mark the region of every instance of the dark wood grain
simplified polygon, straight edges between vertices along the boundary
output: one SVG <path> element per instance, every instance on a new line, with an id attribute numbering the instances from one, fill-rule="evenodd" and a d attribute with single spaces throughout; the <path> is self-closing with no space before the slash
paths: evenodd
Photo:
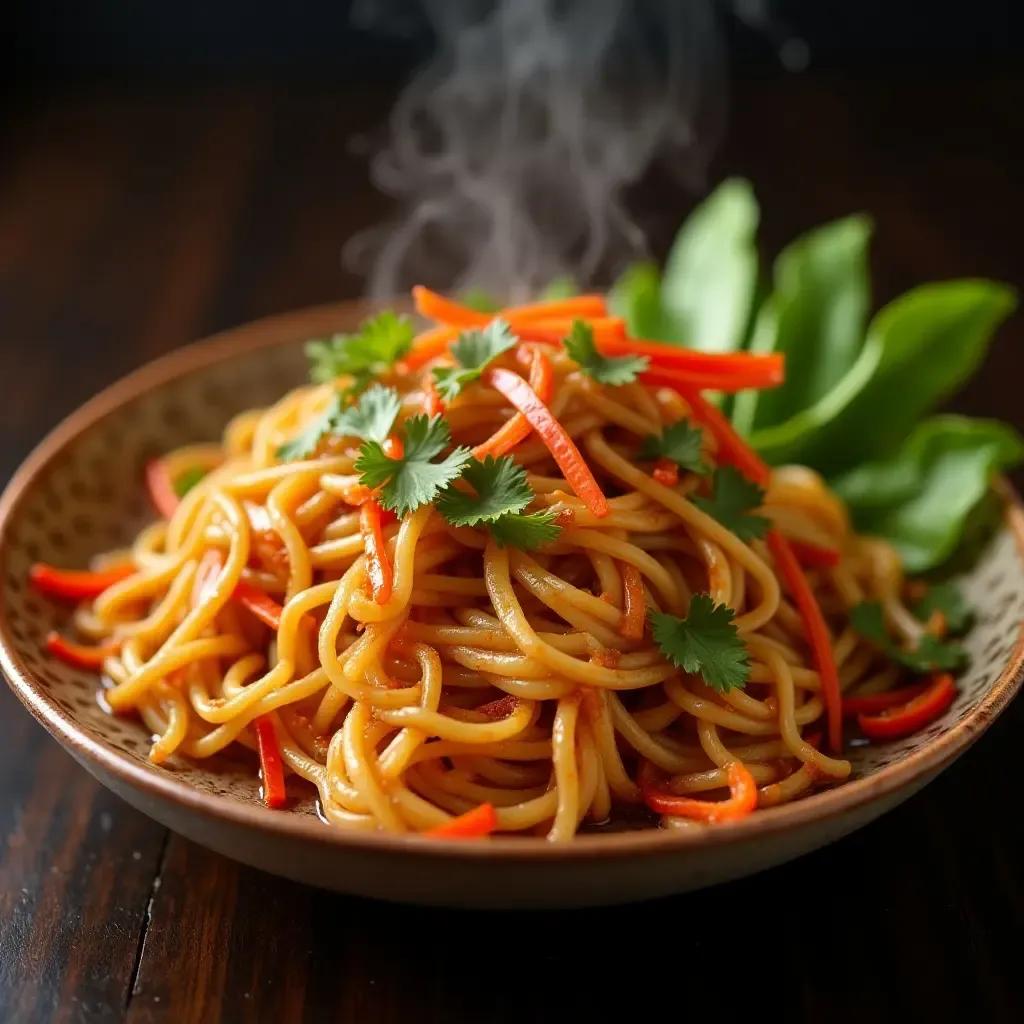
<path id="1" fill-rule="evenodd" d="M 1012 706 L 981 744 L 906 806 L 833 847 L 758 877 L 654 905 L 572 913 L 480 915 L 396 907 L 322 893 L 238 866 L 166 832 L 103 791 L 3 691 L 0 700 L 0 1021 L 265 1022 L 540 1022 L 630 1016 L 723 1019 L 773 1010 L 793 1021 L 1016 1021 L 1024 1010 L 1018 951 L 1024 947 L 1024 840 L 1014 796 L 1024 705 Z M 343 94 L 242 90 L 114 92 L 94 89 L 23 97 L 4 106 L 0 160 L 0 382 L 0 472 L 7 473 L 49 426 L 113 377 L 178 344 L 255 316 L 356 295 L 361 281 L 340 263 L 344 241 L 388 212 L 347 140 L 381 120 L 389 96 L 358 103 Z M 973 274 L 1024 283 L 1024 145 L 1017 130 L 1024 78 L 999 72 L 955 81 L 934 71 L 850 81 L 822 78 L 737 82 L 729 140 L 714 174 L 743 173 L 755 182 L 762 204 L 766 255 L 812 224 L 862 208 L 875 215 L 875 295 L 880 302 L 924 279 Z M 1024 425 L 1019 397 L 1024 332 L 1017 316 L 958 405 Z M 663 250 L 690 200 L 662 183 L 637 193 L 656 250 Z"/>

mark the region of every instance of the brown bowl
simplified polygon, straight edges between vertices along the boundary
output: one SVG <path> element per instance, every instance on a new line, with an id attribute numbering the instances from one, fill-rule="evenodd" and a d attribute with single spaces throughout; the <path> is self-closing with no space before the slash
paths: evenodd
<path id="1" fill-rule="evenodd" d="M 60 626 L 67 612 L 30 592 L 26 580 L 29 564 L 39 559 L 67 566 L 84 565 L 92 553 L 128 542 L 149 515 L 140 474 L 146 458 L 187 442 L 217 438 L 230 416 L 245 408 L 268 404 L 307 374 L 300 343 L 307 338 L 353 328 L 369 308 L 359 303 L 315 308 L 246 325 L 162 358 L 107 389 L 58 426 L 26 460 L 0 499 L 0 661 L 13 688 L 27 708 L 94 776 L 138 809 L 203 845 L 256 867 L 325 888 L 400 901 L 481 907 L 525 907 L 609 904 L 681 892 L 761 870 L 826 844 L 872 820 L 919 790 L 976 740 L 1018 691 L 1024 655 L 1024 511 L 1007 491 L 1006 522 L 961 585 L 978 618 L 965 643 L 973 659 L 949 712 L 926 730 L 897 743 L 850 749 L 855 777 L 846 784 L 791 804 L 763 810 L 740 822 L 680 832 L 653 829 L 581 836 L 570 846 L 554 846 L 539 838 L 498 838 L 482 843 L 445 843 L 417 837 L 344 832 L 318 820 L 312 787 L 294 783 L 292 809 L 274 812 L 261 805 L 254 764 L 243 756 L 195 763 L 177 757 L 158 767 L 147 759 L 150 738 L 137 720 L 112 717 L 97 704 L 95 676 L 48 659 L 41 650 L 47 630 Z"/>

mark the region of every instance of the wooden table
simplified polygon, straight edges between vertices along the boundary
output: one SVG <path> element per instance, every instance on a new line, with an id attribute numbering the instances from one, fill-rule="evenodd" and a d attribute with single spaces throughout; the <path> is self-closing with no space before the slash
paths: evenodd
<path id="1" fill-rule="evenodd" d="M 160 1021 L 512 1022 L 602 1020 L 616 1008 L 640 1019 L 724 1019 L 734 1013 L 781 1011 L 789 1021 L 1011 1021 L 1022 1017 L 1020 952 L 1024 947 L 1024 837 L 1018 756 L 1024 734 L 1024 701 L 1011 708 L 977 747 L 919 796 L 880 822 L 798 863 L 711 891 L 635 908 L 531 915 L 447 913 L 375 904 L 314 891 L 234 864 L 167 832 L 97 786 L 2 688 L 0 695 L 0 1022 Z M 385 212 L 347 138 L 381 119 L 388 98 L 361 107 L 341 92 L 81 90 L 20 96 L 0 110 L 0 441 L 4 476 L 56 420 L 115 377 L 177 344 L 256 316 L 357 294 L 361 282 L 340 268 L 341 243 Z M 762 238 L 769 254 L 803 228 L 859 208 L 873 212 L 879 226 L 874 257 L 879 300 L 925 279 L 974 274 L 1024 282 L 1024 151 L 1020 126 L 1024 79 L 987 71 L 962 80 L 920 71 L 845 82 L 811 78 L 739 83 L 721 173 L 742 172 L 755 181 L 764 211 Z M 1018 396 L 1024 363 L 1020 317 L 1003 331 L 990 361 L 960 401 L 961 408 L 1024 423 Z M 663 245 L 687 206 L 686 197 L 662 188 L 645 197 L 659 213 L 658 245 Z"/>

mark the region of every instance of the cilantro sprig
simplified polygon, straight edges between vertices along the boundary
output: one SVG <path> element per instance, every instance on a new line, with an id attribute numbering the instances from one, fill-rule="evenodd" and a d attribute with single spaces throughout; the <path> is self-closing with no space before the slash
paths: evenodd
<path id="1" fill-rule="evenodd" d="M 488 456 L 482 461 L 472 458 L 466 464 L 461 479 L 472 488 L 472 492 L 449 484 L 438 496 L 436 507 L 445 519 L 454 526 L 484 527 L 501 547 L 512 547 L 525 550 L 535 548 L 551 542 L 560 534 L 561 528 L 555 524 L 556 514 L 550 510 L 528 513 L 523 511 L 534 497 L 524 469 L 509 456 L 498 458 Z"/>
<path id="2" fill-rule="evenodd" d="M 517 339 L 506 322 L 500 319 L 494 319 L 482 330 L 475 329 L 462 332 L 451 347 L 451 353 L 455 361 L 455 366 L 436 367 L 433 372 L 437 389 L 443 399 L 450 402 L 459 394 L 462 389 L 478 379 L 488 364 L 517 343 Z"/>
<path id="3" fill-rule="evenodd" d="M 948 633 L 954 636 L 961 635 L 969 629 L 974 619 L 974 613 L 963 597 L 962 593 L 955 583 L 949 581 L 930 586 L 923 598 L 913 609 L 915 616 L 923 622 L 927 622 L 934 611 L 939 611 L 944 616 Z"/>
<path id="4" fill-rule="evenodd" d="M 968 659 L 967 654 L 962 645 L 954 641 L 943 641 L 929 633 L 924 633 L 915 648 L 907 649 L 901 647 L 888 635 L 883 608 L 876 602 L 864 602 L 853 607 L 850 612 L 850 623 L 854 630 L 873 644 L 888 657 L 917 674 L 925 674 L 936 671 L 956 671 L 964 667 Z"/>
<path id="5" fill-rule="evenodd" d="M 643 439 L 638 454 L 639 459 L 652 461 L 663 458 L 673 461 L 679 468 L 700 475 L 707 475 L 711 469 L 704 460 L 702 451 L 703 431 L 683 419 L 663 429 L 660 435 L 649 435 Z"/>
<path id="6" fill-rule="evenodd" d="M 716 605 L 709 593 L 693 594 L 686 617 L 682 618 L 653 611 L 649 612 L 653 636 L 663 655 L 677 667 L 688 673 L 699 674 L 707 684 L 719 693 L 745 686 L 750 674 L 749 653 L 734 624 L 735 612 L 725 604 Z"/>
<path id="7" fill-rule="evenodd" d="M 337 334 L 327 341 L 317 340 L 308 342 L 304 350 L 311 363 L 311 379 L 319 383 L 328 383 L 343 375 L 351 376 L 354 380 L 349 390 L 354 394 L 364 390 L 375 376 L 387 370 L 411 349 L 414 336 L 413 326 L 408 317 L 398 315 L 389 310 L 364 320 L 356 334 Z"/>
<path id="8" fill-rule="evenodd" d="M 373 385 L 361 395 L 355 404 L 347 404 L 343 392 L 335 392 L 321 414 L 316 417 L 294 438 L 279 447 L 275 455 L 282 461 L 290 461 L 310 457 L 327 435 L 349 436 L 364 440 L 383 442 L 390 432 L 402 405 L 396 389 Z"/>
<path id="9" fill-rule="evenodd" d="M 362 444 L 354 469 L 360 474 L 360 482 L 371 489 L 380 487 L 379 500 L 382 506 L 396 513 L 399 517 L 435 500 L 440 490 L 460 475 L 470 458 L 470 449 L 459 446 L 439 461 L 433 461 L 452 443 L 448 423 L 438 417 L 430 418 L 422 414 L 410 418 L 406 423 L 401 457 L 390 458 L 379 441 L 371 439 Z"/>
<path id="10" fill-rule="evenodd" d="M 759 486 L 746 478 L 732 466 L 722 466 L 715 470 L 713 478 L 713 489 L 711 498 L 693 497 L 692 503 L 715 519 L 742 540 L 747 542 L 764 536 L 771 525 L 771 519 L 750 513 L 763 505 L 765 493 Z"/>
<path id="11" fill-rule="evenodd" d="M 572 323 L 571 333 L 564 340 L 565 349 L 570 358 L 578 363 L 581 371 L 599 383 L 611 386 L 620 386 L 634 382 L 639 374 L 648 369 L 649 359 L 643 356 L 608 357 L 601 354 L 595 346 L 593 327 L 582 321 L 576 320 Z"/>

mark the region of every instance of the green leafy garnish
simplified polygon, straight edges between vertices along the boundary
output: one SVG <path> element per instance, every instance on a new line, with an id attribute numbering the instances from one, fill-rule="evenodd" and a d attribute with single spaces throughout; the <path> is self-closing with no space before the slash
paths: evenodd
<path id="1" fill-rule="evenodd" d="M 392 459 L 386 454 L 380 442 L 373 440 L 366 441 L 361 448 L 354 467 L 360 474 L 360 482 L 370 488 L 381 487 L 379 502 L 400 517 L 422 505 L 433 502 L 442 488 L 460 475 L 470 457 L 469 448 L 458 447 L 439 462 L 432 461 L 451 444 L 450 429 L 441 417 L 429 418 L 425 415 L 416 415 L 406 422 L 402 458 Z"/>
<path id="2" fill-rule="evenodd" d="M 396 315 L 393 311 L 385 311 L 364 321 L 356 334 L 334 336 L 328 341 L 312 341 L 307 343 L 305 350 L 311 364 L 311 377 L 315 382 L 328 383 L 343 375 L 351 376 L 353 380 L 352 391 L 357 392 L 365 388 L 375 375 L 381 374 L 411 350 L 414 336 L 413 324 L 408 317 Z"/>
<path id="3" fill-rule="evenodd" d="M 924 597 L 913 609 L 915 616 L 923 622 L 927 622 L 933 613 L 937 611 L 944 617 L 948 634 L 955 636 L 964 634 L 970 627 L 974 617 L 974 613 L 965 600 L 959 587 L 950 580 L 929 587 Z"/>
<path id="4" fill-rule="evenodd" d="M 599 383 L 611 386 L 620 386 L 634 382 L 639 374 L 648 369 L 649 361 L 648 357 L 638 356 L 606 357 L 597 351 L 592 327 L 581 320 L 575 320 L 572 325 L 571 334 L 564 340 L 565 349 L 570 358 L 578 363 L 581 371 Z"/>
<path id="5" fill-rule="evenodd" d="M 705 682 L 718 692 L 725 692 L 735 687 L 743 688 L 750 675 L 749 653 L 735 626 L 733 610 L 725 605 L 715 605 L 710 593 L 696 593 L 692 598 L 685 618 L 649 611 L 654 639 L 663 655 L 677 667 L 688 673 L 699 673 Z"/>
<path id="6" fill-rule="evenodd" d="M 471 330 L 461 333 L 451 347 L 451 353 L 456 362 L 456 366 L 435 368 L 433 372 L 438 392 L 447 402 L 453 400 L 465 386 L 477 380 L 488 363 L 515 345 L 517 340 L 506 321 L 496 319 L 481 330 Z"/>
<path id="7" fill-rule="evenodd" d="M 925 674 L 939 670 L 956 671 L 964 667 L 967 661 L 966 651 L 959 643 L 940 640 L 931 634 L 923 634 L 916 648 L 906 649 L 897 645 L 887 633 L 883 609 L 877 602 L 863 602 L 850 610 L 850 623 L 854 630 L 873 644 L 888 657 L 917 674 Z"/>
<path id="8" fill-rule="evenodd" d="M 179 498 L 182 498 L 209 473 L 207 470 L 198 466 L 194 466 L 187 469 L 183 472 L 175 479 L 173 484 L 175 492 Z"/>
<path id="9" fill-rule="evenodd" d="M 663 458 L 670 460 L 682 469 L 700 475 L 707 475 L 711 469 L 704 460 L 702 451 L 703 431 L 683 419 L 664 429 L 660 435 L 649 435 L 644 439 L 638 452 L 638 459 L 652 461 Z"/>
<path id="10" fill-rule="evenodd" d="M 715 519 L 742 540 L 747 542 L 764 536 L 771 525 L 769 518 L 749 513 L 763 505 L 765 493 L 759 486 L 746 478 L 731 466 L 722 466 L 715 470 L 713 478 L 713 492 L 710 498 L 693 497 L 692 503 Z"/>
<path id="11" fill-rule="evenodd" d="M 390 432 L 402 404 L 395 389 L 374 385 L 363 393 L 355 404 L 346 405 L 343 393 L 336 392 L 322 413 L 311 421 L 299 435 L 279 447 L 276 454 L 281 461 L 290 461 L 309 457 L 315 452 L 323 438 L 329 435 L 354 437 L 361 440 L 383 442 Z"/>
<path id="12" fill-rule="evenodd" d="M 435 506 L 448 522 L 456 526 L 475 526 L 484 520 L 493 520 L 506 513 L 522 511 L 534 497 L 526 477 L 525 470 L 508 455 L 498 459 L 488 455 L 482 462 L 473 457 L 467 462 L 461 478 L 473 488 L 474 494 L 449 485 L 439 496 Z"/>
<path id="13" fill-rule="evenodd" d="M 1024 440 L 1011 426 L 995 421 L 945 415 L 925 419 L 887 459 L 867 462 L 831 481 L 831 487 L 848 504 L 855 524 L 860 531 L 884 538 L 897 548 L 907 572 L 920 573 L 942 564 L 953 554 L 972 515 L 988 491 L 993 478 L 1024 459 Z"/>
<path id="14" fill-rule="evenodd" d="M 562 531 L 555 523 L 557 513 L 550 511 L 527 513 L 522 512 L 535 496 L 527 481 L 525 470 L 509 455 L 497 459 L 488 455 L 482 462 L 472 457 L 466 464 L 461 480 L 472 487 L 474 494 L 450 483 L 438 496 L 435 506 L 448 522 L 456 526 L 484 526 L 501 547 L 531 549 L 553 541 Z"/>

